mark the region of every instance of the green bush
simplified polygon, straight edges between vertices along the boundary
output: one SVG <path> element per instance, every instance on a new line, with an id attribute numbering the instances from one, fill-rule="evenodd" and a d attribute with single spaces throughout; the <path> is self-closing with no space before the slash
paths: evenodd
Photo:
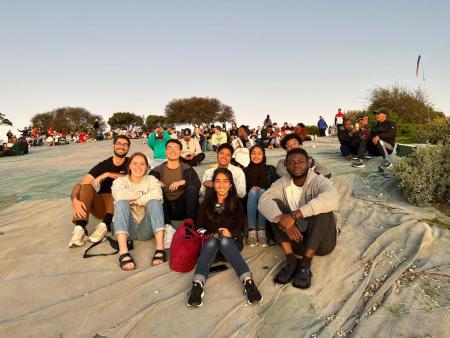
<path id="1" fill-rule="evenodd" d="M 450 143 L 450 117 L 441 117 L 433 120 L 423 125 L 421 125 L 416 128 L 416 132 L 415 137 L 420 142 L 425 142 L 433 144 L 442 143 Z"/>
<path id="2" fill-rule="evenodd" d="M 450 204 L 450 143 L 445 144 L 429 145 L 419 145 L 413 153 L 403 158 L 394 165 L 393 173 L 401 188 L 404 190 L 409 201 L 414 204 L 421 205 L 432 202 L 440 202 L 446 204 Z"/>
<path id="3" fill-rule="evenodd" d="M 309 135 L 319 135 L 319 131 L 318 127 L 314 125 L 309 125 L 311 126 L 305 126 L 306 129 Z"/>

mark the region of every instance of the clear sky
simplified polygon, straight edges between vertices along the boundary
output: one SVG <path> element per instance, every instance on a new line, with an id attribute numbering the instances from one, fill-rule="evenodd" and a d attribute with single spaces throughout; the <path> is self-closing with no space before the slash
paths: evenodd
<path id="1" fill-rule="evenodd" d="M 270 114 L 273 121 L 312 124 L 323 114 L 330 123 L 339 106 L 345 109 L 360 109 L 366 106 L 368 92 L 376 86 L 398 84 L 413 87 L 423 85 L 422 78 L 415 78 L 415 65 L 418 53 L 423 55 L 426 88 L 436 108 L 450 115 L 450 1 L 444 1 L 140 1 L 38 1 L 0 1 L 0 110 L 20 128 L 26 125 L 34 114 L 48 111 L 61 106 L 81 106 L 106 118 L 116 111 L 128 111 L 140 114 L 163 114 L 165 105 L 172 99 L 194 96 L 212 96 L 233 107 L 239 124 L 261 124 L 266 114 Z"/>

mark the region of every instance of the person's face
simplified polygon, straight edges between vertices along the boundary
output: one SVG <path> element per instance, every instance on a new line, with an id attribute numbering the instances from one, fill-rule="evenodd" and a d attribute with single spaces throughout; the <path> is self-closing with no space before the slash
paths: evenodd
<path id="1" fill-rule="evenodd" d="M 348 132 L 350 130 L 352 126 L 351 125 L 351 121 L 347 120 L 344 122 L 344 130 L 345 128 Z"/>
<path id="2" fill-rule="evenodd" d="M 307 159 L 304 154 L 297 153 L 290 156 L 289 157 L 286 164 L 286 168 L 287 170 L 293 178 L 301 178 L 307 174 L 309 167 L 309 163 Z"/>
<path id="3" fill-rule="evenodd" d="M 251 152 L 250 157 L 252 162 L 256 164 L 258 164 L 262 163 L 264 155 L 262 150 L 258 147 L 255 147 Z"/>
<path id="4" fill-rule="evenodd" d="M 286 143 L 286 152 L 290 152 L 288 151 L 295 148 L 301 148 L 301 146 L 298 141 L 298 140 L 294 138 L 289 140 Z"/>
<path id="5" fill-rule="evenodd" d="M 130 165 L 131 176 L 138 178 L 140 178 L 147 174 L 147 171 L 148 167 L 145 160 L 142 156 L 135 156 L 130 163 L 129 167 Z"/>
<path id="6" fill-rule="evenodd" d="M 186 142 L 189 142 L 191 138 L 191 135 L 184 135 L 184 137 L 183 137 Z"/>
<path id="7" fill-rule="evenodd" d="M 197 127 L 195 129 L 195 133 L 198 134 L 202 133 L 201 132 L 201 129 Z"/>
<path id="8" fill-rule="evenodd" d="M 229 149 L 224 148 L 217 154 L 218 162 L 221 167 L 227 167 L 229 164 L 231 160 L 232 155 Z"/>
<path id="9" fill-rule="evenodd" d="M 214 183 L 214 189 L 219 197 L 226 197 L 228 194 L 232 186 L 232 183 L 228 177 L 222 173 L 219 173 L 216 177 L 213 183 Z"/>
<path id="10" fill-rule="evenodd" d="M 246 129 L 240 128 L 238 130 L 238 136 L 242 138 L 247 138 L 248 136 L 248 135 L 245 130 Z"/>
<path id="11" fill-rule="evenodd" d="M 386 115 L 382 113 L 379 113 L 375 115 L 376 121 L 378 122 L 382 122 L 386 119 Z"/>
<path id="12" fill-rule="evenodd" d="M 120 138 L 119 137 L 113 145 L 113 151 L 115 155 L 116 156 L 122 158 L 126 156 L 128 152 L 129 148 L 129 146 L 127 140 Z"/>
<path id="13" fill-rule="evenodd" d="M 167 144 L 166 151 L 166 156 L 168 160 L 178 160 L 180 157 L 181 153 L 181 149 L 179 145 L 175 143 L 171 142 Z"/>

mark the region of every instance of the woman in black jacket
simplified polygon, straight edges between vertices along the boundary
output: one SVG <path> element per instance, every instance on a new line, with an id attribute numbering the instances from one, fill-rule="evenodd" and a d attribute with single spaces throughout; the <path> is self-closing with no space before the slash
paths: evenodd
<path id="1" fill-rule="evenodd" d="M 193 278 L 193 284 L 187 304 L 189 306 L 203 306 L 202 299 L 204 292 L 203 287 L 206 281 L 211 265 L 214 261 L 219 251 L 233 267 L 238 277 L 244 285 L 244 291 L 247 295 L 249 305 L 261 302 L 263 298 L 253 281 L 252 274 L 241 254 L 245 216 L 243 207 L 237 195 L 233 182 L 232 172 L 225 168 L 217 168 L 214 173 L 212 178 L 215 194 L 213 194 L 203 202 L 198 211 L 196 222 L 196 227 L 198 231 L 211 235 L 205 242 L 197 262 L 197 266 Z"/>
<path id="2" fill-rule="evenodd" d="M 244 170 L 246 178 L 247 194 L 247 223 L 249 231 L 248 232 L 248 244 L 251 246 L 261 245 L 262 246 L 267 246 L 267 238 L 265 228 L 267 223 L 266 219 L 258 210 L 258 203 L 261 196 L 279 177 L 276 173 L 276 169 L 274 166 L 266 164 L 265 149 L 259 145 L 255 145 L 250 150 L 250 163 Z"/>

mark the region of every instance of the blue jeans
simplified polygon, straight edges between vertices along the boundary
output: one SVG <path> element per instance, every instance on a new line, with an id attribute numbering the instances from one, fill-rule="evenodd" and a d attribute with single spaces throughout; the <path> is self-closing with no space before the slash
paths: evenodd
<path id="1" fill-rule="evenodd" d="M 201 281 L 204 285 L 208 276 L 211 264 L 213 263 L 219 250 L 225 258 L 233 267 L 237 275 L 242 282 L 248 277 L 251 277 L 252 275 L 236 244 L 234 239 L 227 237 L 223 237 L 222 239 L 208 238 L 204 244 L 197 262 L 197 266 L 193 277 L 193 281 Z"/>
<path id="2" fill-rule="evenodd" d="M 264 230 L 266 226 L 266 218 L 259 212 L 257 208 L 260 198 L 265 191 L 264 189 L 257 190 L 259 191 L 250 190 L 247 197 L 247 221 L 249 230 L 256 230 L 254 229 Z"/>
<path id="3" fill-rule="evenodd" d="M 132 217 L 131 210 L 128 200 L 118 200 L 114 206 L 114 223 L 113 227 L 115 233 L 127 233 L 130 240 L 147 240 L 153 237 L 156 232 L 164 230 L 164 217 L 163 208 L 161 202 L 157 200 L 151 200 L 146 204 L 145 215 L 141 223 L 137 224 Z"/>

